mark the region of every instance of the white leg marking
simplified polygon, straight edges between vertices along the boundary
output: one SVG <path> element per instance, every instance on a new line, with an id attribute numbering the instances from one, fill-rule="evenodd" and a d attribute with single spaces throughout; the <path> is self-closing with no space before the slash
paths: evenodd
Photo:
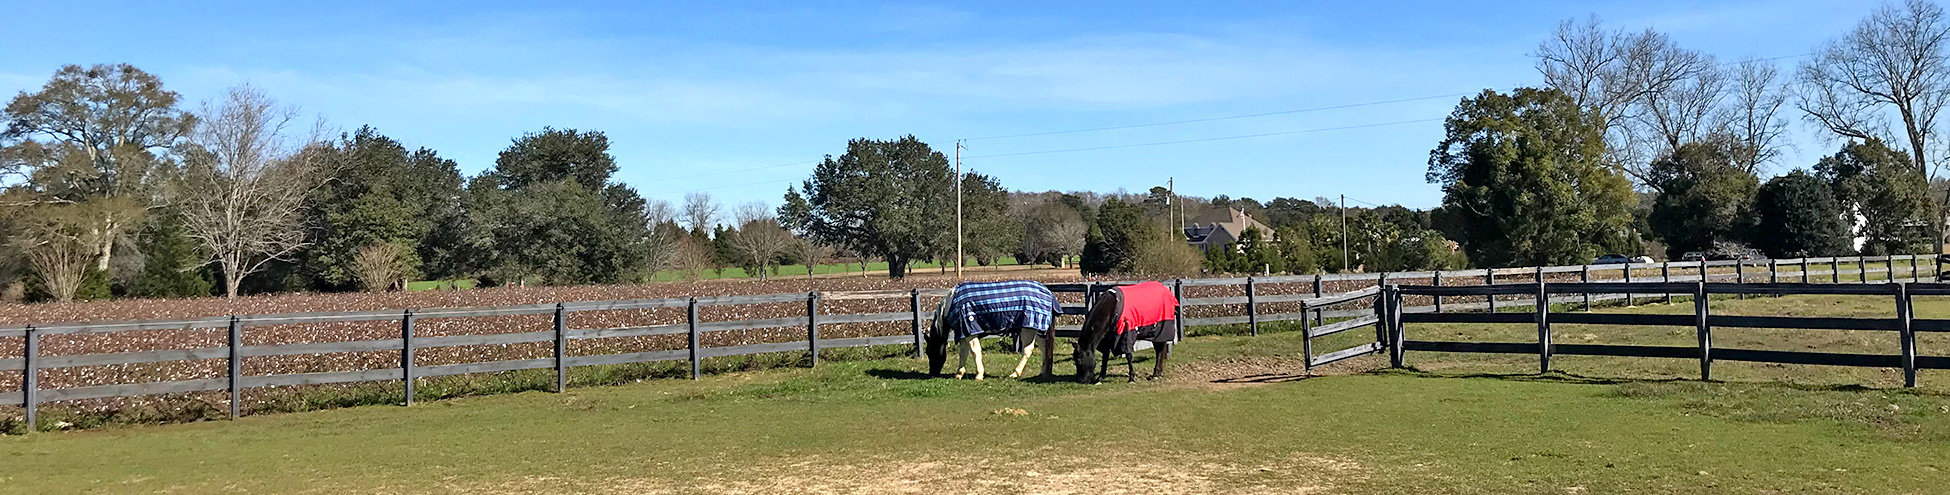
<path id="1" fill-rule="evenodd" d="M 1020 376 L 1030 357 L 1035 351 L 1036 334 L 1032 331 L 1025 330 L 1020 333 L 1021 339 L 1027 342 L 1027 346 L 1023 350 L 1014 371 L 1009 377 L 1016 378 Z"/>
<path id="2" fill-rule="evenodd" d="M 985 374 L 985 368 L 981 350 L 981 343 L 979 338 L 970 338 L 968 346 L 972 351 L 975 367 L 975 380 L 980 381 L 984 380 Z"/>

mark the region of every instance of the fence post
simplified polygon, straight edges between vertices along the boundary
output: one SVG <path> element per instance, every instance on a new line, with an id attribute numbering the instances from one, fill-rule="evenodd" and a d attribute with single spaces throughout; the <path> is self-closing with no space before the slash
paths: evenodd
<path id="1" fill-rule="evenodd" d="M 29 326 L 25 328 L 23 339 L 23 375 L 22 388 L 24 416 L 24 433 L 34 433 L 37 429 L 38 382 L 37 371 L 39 354 L 38 335 L 36 328 Z"/>
<path id="2" fill-rule="evenodd" d="M 556 376 L 555 392 L 560 393 L 566 391 L 567 381 L 566 350 L 566 310 L 564 304 L 557 303 L 554 314 L 554 365 Z"/>
<path id="3" fill-rule="evenodd" d="M 1386 308 L 1376 325 L 1386 327 L 1389 340 L 1387 347 L 1391 349 L 1391 365 L 1396 368 L 1405 367 L 1405 329 L 1401 317 L 1402 311 L 1400 306 L 1403 299 L 1397 288 L 1389 287 L 1377 296 L 1386 302 Z"/>
<path id="4" fill-rule="evenodd" d="M 1708 322 L 1709 312 L 1708 295 L 1705 288 L 1705 281 L 1701 280 L 1696 285 L 1694 301 L 1696 316 L 1696 330 L 1699 349 L 1699 355 L 1702 380 L 1711 380 L 1711 329 Z"/>
<path id="5" fill-rule="evenodd" d="M 1182 292 L 1182 279 L 1174 279 L 1173 288 L 1173 299 L 1182 301 L 1183 297 Z M 1180 322 L 1184 321 L 1182 304 L 1174 309 L 1174 319 Z M 1180 334 L 1182 338 L 1185 331 L 1181 325 Z"/>
<path id="6" fill-rule="evenodd" d="M 241 383 L 242 375 L 240 350 L 243 344 L 242 340 L 241 323 L 237 316 L 232 315 L 228 321 L 227 332 L 228 353 L 227 360 L 227 389 L 229 401 L 229 417 L 234 420 L 241 416 Z"/>
<path id="7" fill-rule="evenodd" d="M 1311 339 L 1312 323 L 1310 319 L 1306 316 L 1310 308 L 1308 302 L 1302 301 L 1301 306 L 1302 343 L 1303 349 L 1304 368 L 1309 374 L 1313 366 L 1312 361 L 1313 356 Z"/>
<path id="8" fill-rule="evenodd" d="M 1746 259 L 1736 259 L 1736 273 L 1737 283 L 1744 284 L 1746 283 L 1744 269 L 1748 262 Z M 1744 292 L 1738 295 L 1738 299 L 1745 299 L 1749 297 Z"/>
<path id="9" fill-rule="evenodd" d="M 1443 312 L 1442 305 L 1442 296 L 1436 295 L 1432 297 L 1434 312 L 1439 313 Z M 1442 270 L 1435 270 L 1433 277 L 1433 285 L 1437 287 L 1442 287 Z"/>
<path id="10" fill-rule="evenodd" d="M 1808 258 L 1804 257 L 1799 260 L 1798 267 L 1801 277 L 1801 283 L 1807 284 L 1811 283 L 1810 264 Z"/>
<path id="11" fill-rule="evenodd" d="M 1631 262 L 1629 261 L 1623 265 L 1623 281 L 1628 284 L 1632 282 L 1631 276 L 1632 274 L 1632 269 Z M 1626 296 L 1627 307 L 1635 306 L 1635 302 L 1632 293 L 1628 292 L 1624 295 Z"/>
<path id="12" fill-rule="evenodd" d="M 1897 283 L 1896 290 L 1897 317 L 1899 322 L 1902 367 L 1904 371 L 1905 387 L 1916 387 L 1917 370 L 1915 361 L 1916 353 L 1916 340 L 1912 325 L 1913 313 L 1911 298 L 1907 289 L 1907 283 Z"/>
<path id="13" fill-rule="evenodd" d="M 912 313 L 911 330 L 913 339 L 915 356 L 920 358 L 923 354 L 922 329 L 922 322 L 919 298 L 918 289 L 910 289 L 910 309 Z"/>
<path id="14" fill-rule="evenodd" d="M 1660 265 L 1661 274 L 1663 283 L 1670 283 L 1670 262 L 1665 262 Z M 1670 291 L 1664 293 L 1664 304 L 1672 304 L 1673 300 L 1673 297 Z"/>
<path id="15" fill-rule="evenodd" d="M 1911 255 L 1910 258 L 1911 276 L 1910 278 L 1912 282 L 1921 282 L 1920 273 L 1920 265 L 1917 255 Z"/>
<path id="16" fill-rule="evenodd" d="M 1248 276 L 1246 281 L 1247 312 L 1249 328 L 1249 335 L 1254 336 L 1259 335 L 1256 302 L 1256 285 L 1254 277 Z"/>
<path id="17" fill-rule="evenodd" d="M 815 291 L 807 294 L 808 341 L 811 367 L 816 367 L 819 362 L 818 308 L 819 293 Z"/>
<path id="18" fill-rule="evenodd" d="M 700 363 L 700 339 L 697 299 L 693 297 L 688 299 L 687 308 L 688 344 L 691 377 L 694 381 L 701 377 Z"/>
<path id="19" fill-rule="evenodd" d="M 413 403 L 416 395 L 415 358 L 416 354 L 415 350 L 414 335 L 415 316 L 412 309 L 406 309 L 403 313 L 401 327 L 401 363 L 404 398 L 403 404 L 410 407 Z"/>
<path id="20" fill-rule="evenodd" d="M 1938 254 L 1932 254 L 1931 257 L 1933 264 L 1933 270 L 1932 275 L 1930 278 L 1932 282 L 1939 282 L 1942 272 L 1942 255 Z"/>
<path id="21" fill-rule="evenodd" d="M 1868 281 L 1866 265 L 1866 256 L 1856 256 L 1856 262 L 1858 270 L 1858 275 L 1859 283 L 1866 284 Z"/>
<path id="22" fill-rule="evenodd" d="M 1582 297 L 1583 310 L 1587 312 L 1591 311 L 1591 296 L 1589 291 L 1582 291 Z M 1580 283 L 1589 283 L 1590 265 L 1581 265 L 1580 276 Z"/>
<path id="23" fill-rule="evenodd" d="M 1312 286 L 1315 298 L 1317 299 L 1324 296 L 1323 289 L 1323 276 L 1319 274 L 1315 274 Z M 1314 310 L 1315 316 L 1315 325 L 1324 325 L 1324 317 L 1321 309 L 1317 308 Z M 1305 311 L 1302 311 L 1303 319 L 1305 316 Z"/>
<path id="24" fill-rule="evenodd" d="M 1550 363 L 1552 351 L 1552 337 L 1548 317 L 1549 307 L 1547 285 L 1540 279 L 1537 285 L 1536 308 L 1535 319 L 1538 333 L 1540 356 L 1540 373 L 1548 373 L 1550 369 Z"/>
<path id="25" fill-rule="evenodd" d="M 1775 284 L 1779 283 L 1778 272 L 1778 264 L 1777 260 L 1769 259 L 1768 264 L 1768 269 L 1769 275 L 1768 279 L 1770 284 Z"/>
<path id="26" fill-rule="evenodd" d="M 1492 313 L 1496 312 L 1496 296 L 1492 293 L 1486 296 L 1486 300 L 1488 307 L 1488 312 Z M 1485 286 L 1494 285 L 1494 268 L 1485 268 Z"/>
<path id="27" fill-rule="evenodd" d="M 1839 258 L 1835 258 L 1831 257 L 1830 259 L 1832 283 L 1840 284 Z"/>

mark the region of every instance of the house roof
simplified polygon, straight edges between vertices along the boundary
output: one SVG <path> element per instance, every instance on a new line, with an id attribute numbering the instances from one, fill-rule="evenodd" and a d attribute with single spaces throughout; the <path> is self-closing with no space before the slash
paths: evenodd
<path id="1" fill-rule="evenodd" d="M 1270 237 L 1274 234 L 1273 229 L 1249 216 L 1240 209 L 1230 208 L 1215 210 L 1210 210 L 1195 218 L 1187 228 L 1187 232 L 1196 231 L 1200 234 L 1194 237 L 1194 243 L 1208 237 L 1211 232 L 1224 231 L 1233 239 L 1238 239 L 1248 228 L 1257 228 L 1265 236 Z"/>

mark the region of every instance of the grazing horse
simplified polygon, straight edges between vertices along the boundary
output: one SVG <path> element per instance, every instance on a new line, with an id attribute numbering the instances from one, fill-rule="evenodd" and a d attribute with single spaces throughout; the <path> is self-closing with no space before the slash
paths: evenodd
<path id="1" fill-rule="evenodd" d="M 1117 355 L 1125 356 L 1129 381 L 1136 382 L 1132 356 L 1136 340 L 1152 341 L 1156 354 L 1155 367 L 1150 379 L 1161 377 L 1172 346 L 1180 337 L 1180 330 L 1176 315 L 1179 304 L 1169 287 L 1155 281 L 1147 281 L 1135 285 L 1115 287 L 1096 296 L 1084 323 L 1074 353 L 1078 381 L 1084 383 L 1098 383 L 1107 372 L 1111 357 Z M 1099 370 L 1096 359 L 1100 352 L 1104 356 Z"/>
<path id="2" fill-rule="evenodd" d="M 954 378 L 959 379 L 965 374 L 971 350 L 974 354 L 975 380 L 983 380 L 985 371 L 980 351 L 980 337 L 995 335 L 1019 335 L 1027 345 L 1022 351 L 1021 359 L 1010 377 L 1018 377 L 1035 349 L 1036 338 L 1043 332 L 1050 331 L 1058 304 L 1052 292 L 1040 283 L 1032 281 L 1005 281 L 1001 282 L 969 282 L 958 285 L 949 297 L 944 298 L 935 313 L 935 317 L 926 337 L 926 345 L 930 374 L 939 376 L 946 359 L 946 342 L 951 339 L 958 344 L 960 361 Z"/>

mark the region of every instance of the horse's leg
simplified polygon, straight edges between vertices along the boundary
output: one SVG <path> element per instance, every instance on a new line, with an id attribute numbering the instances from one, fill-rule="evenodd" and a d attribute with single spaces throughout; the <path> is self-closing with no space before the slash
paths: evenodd
<path id="1" fill-rule="evenodd" d="M 1131 383 L 1135 383 L 1134 360 L 1135 352 L 1126 355 L 1127 373 L 1127 382 Z"/>
<path id="2" fill-rule="evenodd" d="M 1008 377 L 1013 378 L 1019 378 L 1029 359 L 1036 349 L 1036 335 L 1032 333 L 1034 331 L 1025 329 L 1019 333 L 1023 336 L 1017 340 L 1027 341 L 1027 346 L 1023 348 L 1019 361 L 1013 373 Z"/>
<path id="3" fill-rule="evenodd" d="M 958 349 L 958 366 L 955 375 L 955 379 L 960 380 L 966 372 L 968 358 L 970 350 L 969 347 L 969 339 L 961 339 L 956 341 Z"/>
<path id="4" fill-rule="evenodd" d="M 1153 345 L 1156 352 L 1156 361 L 1153 374 L 1149 379 L 1155 379 L 1163 376 L 1166 362 L 1169 357 L 1172 344 L 1168 343 L 1157 343 Z"/>
<path id="5" fill-rule="evenodd" d="M 985 374 L 985 367 L 981 349 L 982 345 L 980 339 L 971 337 L 969 347 L 972 351 L 975 367 L 975 380 L 980 381 L 984 380 Z"/>

